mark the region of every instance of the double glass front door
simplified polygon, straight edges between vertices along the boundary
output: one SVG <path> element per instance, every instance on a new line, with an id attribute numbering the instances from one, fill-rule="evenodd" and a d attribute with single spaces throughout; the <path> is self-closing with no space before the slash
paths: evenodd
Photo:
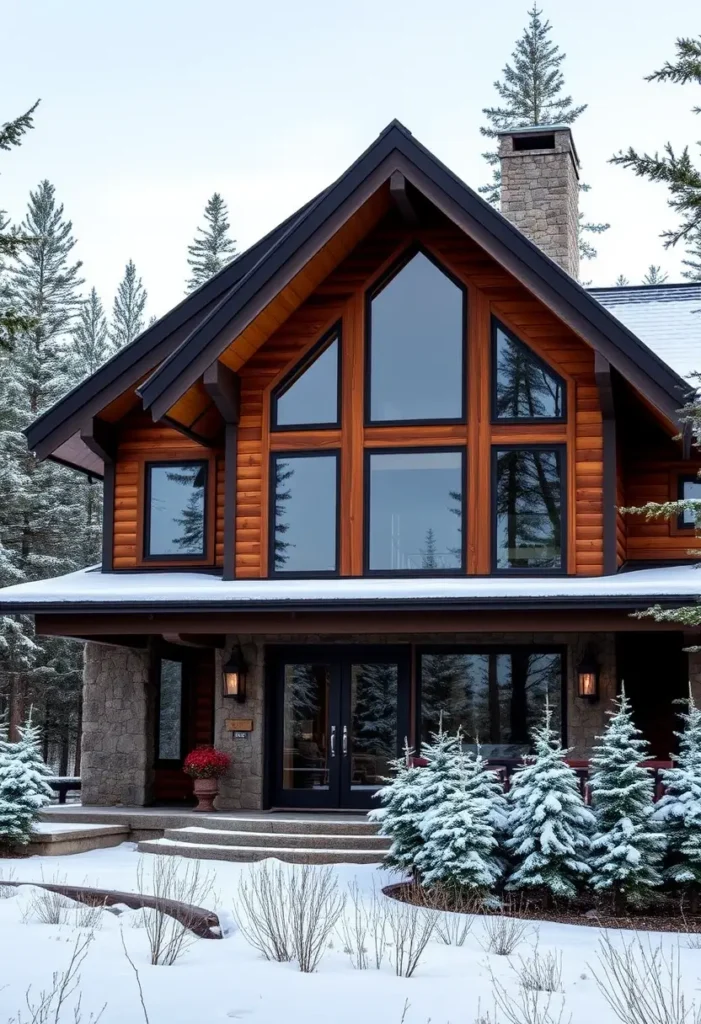
<path id="1" fill-rule="evenodd" d="M 400 649 L 357 648 L 300 648 L 277 652 L 271 665 L 276 695 L 277 724 L 274 804 L 280 806 L 299 807 L 364 808 L 373 806 L 372 797 L 388 774 L 389 762 L 397 756 L 409 731 L 408 682 L 409 666 L 408 655 Z"/>

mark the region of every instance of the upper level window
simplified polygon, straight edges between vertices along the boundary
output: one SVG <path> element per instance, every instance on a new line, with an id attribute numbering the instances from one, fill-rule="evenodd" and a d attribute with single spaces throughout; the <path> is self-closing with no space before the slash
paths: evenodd
<path id="1" fill-rule="evenodd" d="M 322 341 L 313 348 L 301 362 L 276 388 L 272 397 L 272 428 L 280 430 L 302 427 L 324 428 L 340 426 L 340 327 L 335 327 Z"/>
<path id="2" fill-rule="evenodd" d="M 273 455 L 271 462 L 271 498 L 272 502 L 270 566 L 274 574 L 331 575 L 337 572 L 337 529 L 338 453 L 315 453 L 288 453 Z"/>
<path id="3" fill-rule="evenodd" d="M 179 558 L 183 557 L 204 558 L 206 552 L 205 525 L 205 506 L 208 470 L 208 463 L 204 461 L 189 461 L 185 462 L 146 463 L 146 518 L 144 534 L 144 557 L 149 558 Z"/>
<path id="4" fill-rule="evenodd" d="M 463 485 L 464 473 L 463 452 L 455 450 L 396 450 L 368 453 L 366 469 L 366 487 L 368 491 L 366 518 L 366 567 L 371 572 L 397 572 L 433 575 L 460 570 L 463 566 Z"/>
<path id="5" fill-rule="evenodd" d="M 385 281 L 370 299 L 367 334 L 368 346 L 366 396 L 366 419 L 371 423 L 433 422 L 462 421 L 465 416 L 465 292 L 423 252 L 417 252 Z"/>
<path id="6" fill-rule="evenodd" d="M 492 325 L 492 335 L 493 419 L 500 421 L 522 421 L 526 420 L 551 421 L 561 421 L 565 419 L 565 404 L 566 388 L 563 379 L 551 369 L 524 343 L 493 318 Z"/>
<path id="7" fill-rule="evenodd" d="M 495 507 L 493 527 L 494 559 L 494 570 L 561 571 L 565 565 L 564 524 L 564 446 L 554 448 L 534 447 L 529 448 L 509 447 L 493 449 L 494 470 L 492 483 Z"/>
<path id="8" fill-rule="evenodd" d="M 699 501 L 698 512 L 696 515 L 692 509 L 685 509 L 678 518 L 678 528 L 685 529 L 691 529 L 695 527 L 697 519 L 701 520 L 701 479 L 697 476 L 683 476 L 679 478 L 679 492 L 678 497 L 681 499 L 693 499 Z"/>

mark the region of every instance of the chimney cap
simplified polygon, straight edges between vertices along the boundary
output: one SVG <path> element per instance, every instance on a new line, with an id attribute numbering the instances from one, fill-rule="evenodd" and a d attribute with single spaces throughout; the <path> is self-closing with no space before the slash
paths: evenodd
<path id="1" fill-rule="evenodd" d="M 497 137 L 521 134 L 542 134 L 548 132 L 563 131 L 567 131 L 571 133 L 571 126 L 562 124 L 537 124 L 527 126 L 504 129 L 496 133 Z"/>

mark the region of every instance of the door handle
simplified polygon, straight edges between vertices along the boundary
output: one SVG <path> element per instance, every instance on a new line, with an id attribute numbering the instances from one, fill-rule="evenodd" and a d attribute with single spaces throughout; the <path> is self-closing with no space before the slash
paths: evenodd
<path id="1" fill-rule="evenodd" d="M 331 726 L 330 739 L 330 754 L 331 758 L 335 758 L 335 742 L 336 726 Z"/>
<path id="2" fill-rule="evenodd" d="M 348 730 L 346 725 L 343 726 L 342 746 L 343 756 L 347 756 L 348 750 Z"/>

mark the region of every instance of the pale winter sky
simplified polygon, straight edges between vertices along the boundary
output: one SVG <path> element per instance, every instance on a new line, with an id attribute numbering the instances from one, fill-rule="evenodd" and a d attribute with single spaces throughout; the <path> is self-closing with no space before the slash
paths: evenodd
<path id="1" fill-rule="evenodd" d="M 20 150 L 0 155 L 0 207 L 21 218 L 29 189 L 47 176 L 73 222 L 87 285 L 95 285 L 108 308 L 127 260 L 133 258 L 149 292 L 148 312 L 161 315 L 182 297 L 187 272 L 186 251 L 210 194 L 217 189 L 226 198 L 238 248 L 246 247 L 341 173 L 395 116 L 473 188 L 486 181 L 481 108 L 494 102 L 493 84 L 524 27 L 530 0 L 430 0 L 356 0 L 342 5 L 332 0 L 267 0 L 245 3 L 234 0 L 122 0 L 118 3 L 89 0 L 3 0 L 0 122 L 11 119 L 41 97 L 35 128 Z M 637 284 L 651 262 L 659 263 L 678 281 L 681 252 L 663 252 L 658 235 L 672 223 L 664 188 L 635 179 L 631 172 L 606 164 L 612 152 L 629 144 L 653 150 L 669 139 L 679 147 L 701 136 L 701 119 L 689 110 L 700 98 L 693 88 L 644 83 L 643 77 L 672 57 L 675 37 L 701 33 L 699 0 L 591 0 L 541 0 L 556 42 L 568 53 L 564 66 L 567 87 L 576 102 L 590 104 L 573 129 L 586 181 L 593 187 L 583 206 L 593 219 L 611 222 L 611 230 L 597 241 L 600 256 L 583 270 L 594 284 L 611 284 L 621 271 Z"/>

